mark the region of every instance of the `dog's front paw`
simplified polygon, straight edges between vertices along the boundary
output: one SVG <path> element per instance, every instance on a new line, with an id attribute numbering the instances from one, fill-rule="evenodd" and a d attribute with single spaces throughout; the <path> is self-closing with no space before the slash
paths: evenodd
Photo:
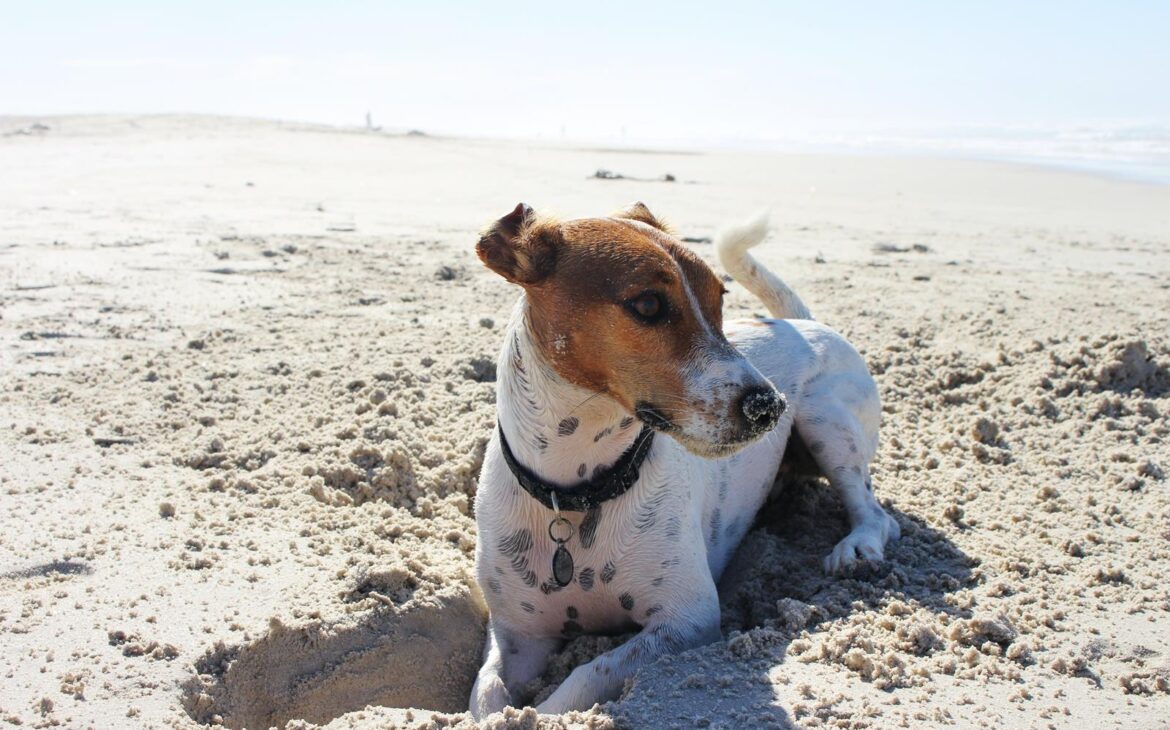
<path id="1" fill-rule="evenodd" d="M 585 710 L 598 702 L 614 698 L 618 690 L 610 688 L 608 679 L 613 675 L 596 660 L 587 664 L 576 667 L 548 698 L 535 707 L 539 714 L 560 714 L 574 710 Z"/>
<path id="2" fill-rule="evenodd" d="M 574 690 L 574 685 L 566 679 L 547 699 L 535 706 L 538 714 L 561 714 L 573 710 L 582 710 L 587 708 Z"/>
<path id="3" fill-rule="evenodd" d="M 884 547 L 888 541 L 897 540 L 900 536 L 900 527 L 896 521 L 882 510 L 874 517 L 855 527 L 846 538 L 840 541 L 823 562 L 825 572 L 831 574 L 839 574 L 853 567 L 858 561 L 865 560 L 877 562 L 884 558 Z"/>
<path id="4" fill-rule="evenodd" d="M 538 714 L 547 715 L 559 715 L 574 709 L 579 709 L 569 705 L 562 701 L 550 696 L 547 700 L 536 705 L 536 710 Z"/>
<path id="5" fill-rule="evenodd" d="M 474 719 L 481 720 L 494 712 L 500 712 L 511 703 L 512 699 L 504 683 L 497 673 L 481 673 L 477 679 L 471 693 L 469 709 Z"/>

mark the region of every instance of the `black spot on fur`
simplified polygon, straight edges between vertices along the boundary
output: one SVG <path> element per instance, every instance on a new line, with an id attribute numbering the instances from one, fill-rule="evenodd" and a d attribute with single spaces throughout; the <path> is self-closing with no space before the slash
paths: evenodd
<path id="1" fill-rule="evenodd" d="M 664 531 L 667 538 L 671 540 L 676 540 L 680 537 L 681 531 L 681 519 L 678 515 L 673 515 L 667 519 L 665 529 Z"/>
<path id="2" fill-rule="evenodd" d="M 663 606 L 660 604 L 655 604 L 646 610 L 645 615 L 646 619 L 651 617 L 662 610 Z"/>
<path id="3" fill-rule="evenodd" d="M 721 519 L 722 517 L 720 508 L 715 508 L 710 517 L 709 525 L 711 536 L 711 541 L 713 544 L 717 542 L 720 536 Z"/>
<path id="4" fill-rule="evenodd" d="M 538 450 L 543 451 L 547 449 L 549 443 L 547 437 L 540 435 L 535 438 L 535 445 Z"/>
<path id="5" fill-rule="evenodd" d="M 629 428 L 636 420 L 632 417 L 626 416 L 620 423 L 620 429 L 625 430 Z"/>
<path id="6" fill-rule="evenodd" d="M 623 609 L 628 611 L 633 609 L 635 603 L 633 597 L 628 593 L 622 593 L 619 597 L 619 602 Z"/>
<path id="7" fill-rule="evenodd" d="M 488 584 L 490 589 L 493 593 L 500 593 L 501 587 L 499 582 L 496 578 L 492 578 L 488 580 Z"/>
<path id="8" fill-rule="evenodd" d="M 565 622 L 564 623 L 561 632 L 566 638 L 574 638 L 581 635 L 583 632 L 583 627 L 575 621 L 570 620 Z"/>
<path id="9" fill-rule="evenodd" d="M 519 604 L 523 611 L 530 614 L 535 612 L 535 606 L 528 602 L 522 602 Z"/>
<path id="10" fill-rule="evenodd" d="M 652 585 L 658 587 L 664 582 L 665 576 L 658 576 L 652 580 Z"/>
<path id="11" fill-rule="evenodd" d="M 584 478 L 587 470 L 587 466 L 585 463 L 581 463 L 578 468 L 577 472 L 578 478 Z"/>
<path id="12" fill-rule="evenodd" d="M 573 606 L 568 606 L 566 609 L 566 614 L 569 619 L 574 619 L 578 618 L 579 613 L 577 608 Z"/>
<path id="13" fill-rule="evenodd" d="M 616 567 L 612 561 L 608 561 L 604 566 L 600 574 L 600 578 L 601 582 L 607 584 L 612 581 L 616 573 Z"/>
<path id="14" fill-rule="evenodd" d="M 583 591 L 589 592 L 592 588 L 594 583 L 594 570 L 591 568 L 585 568 L 578 573 L 577 580 Z"/>
<path id="15" fill-rule="evenodd" d="M 558 435 L 562 436 L 568 436 L 573 434 L 578 427 L 580 422 L 577 417 L 570 416 L 561 421 L 558 427 Z"/>
<path id="16" fill-rule="evenodd" d="M 535 584 L 535 575 L 530 571 L 525 553 L 530 550 L 533 544 L 531 532 L 527 529 L 519 529 L 500 539 L 498 543 L 498 547 L 503 555 L 508 556 L 513 571 L 522 576 L 525 583 L 531 586 Z"/>
<path id="17" fill-rule="evenodd" d="M 638 662 L 645 653 L 646 645 L 645 641 L 635 638 L 628 643 L 629 649 L 627 656 L 628 661 L 632 664 L 637 664 Z"/>
<path id="18" fill-rule="evenodd" d="M 519 529 L 500 539 L 498 543 L 499 550 L 506 555 L 516 555 L 530 550 L 533 544 L 531 532 L 527 529 Z"/>
<path id="19" fill-rule="evenodd" d="M 609 435 L 613 432 L 613 426 L 607 427 L 595 435 L 594 440 L 595 443 L 599 441 Z"/>
<path id="20" fill-rule="evenodd" d="M 521 373 L 524 373 L 523 361 L 520 349 L 520 345 L 518 335 L 514 335 L 513 340 L 513 365 L 515 369 Z"/>
<path id="21" fill-rule="evenodd" d="M 635 515 L 634 527 L 637 532 L 645 532 L 656 524 L 658 512 L 671 492 L 661 485 L 650 497 L 640 504 Z"/>
<path id="22" fill-rule="evenodd" d="M 589 549 L 592 545 L 596 536 L 596 531 L 601 519 L 601 507 L 597 506 L 587 511 L 579 527 L 579 541 L 583 548 Z"/>
<path id="23" fill-rule="evenodd" d="M 676 556 L 663 561 L 662 560 L 661 567 L 666 568 L 677 566 L 680 561 L 680 557 Z"/>
<path id="24" fill-rule="evenodd" d="M 550 577 L 542 582 L 539 588 L 542 593 L 546 595 L 563 590 L 564 586 L 562 586 L 556 582 L 555 578 Z"/>
<path id="25" fill-rule="evenodd" d="M 685 649 L 685 645 L 681 635 L 676 630 L 672 630 L 668 624 L 664 624 L 655 628 L 652 635 L 661 642 L 664 648 L 671 653 L 679 653 Z"/>
<path id="26" fill-rule="evenodd" d="M 521 554 L 510 557 L 510 563 L 513 571 L 522 575 L 529 571 L 529 565 L 526 555 Z"/>

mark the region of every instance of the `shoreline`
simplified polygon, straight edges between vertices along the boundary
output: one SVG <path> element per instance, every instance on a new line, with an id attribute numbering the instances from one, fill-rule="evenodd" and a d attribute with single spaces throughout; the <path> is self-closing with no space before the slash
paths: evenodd
<path id="1" fill-rule="evenodd" d="M 0 114 L 0 136 L 45 120 L 202 118 L 230 123 L 274 124 L 286 128 L 332 133 L 380 135 L 393 137 L 414 135 L 438 139 L 476 143 L 492 143 L 547 146 L 551 148 L 582 149 L 623 154 L 681 155 L 731 153 L 905 159 L 982 162 L 1078 173 L 1110 180 L 1159 186 L 1170 186 L 1170 139 L 1163 143 L 1168 147 L 1156 156 L 1164 160 L 1149 159 L 1141 160 L 1118 156 L 1049 154 L 1008 149 L 994 150 L 963 149 L 968 143 L 987 139 L 979 136 L 950 138 L 951 149 L 941 149 L 930 144 L 941 137 L 926 132 L 917 138 L 904 138 L 899 142 L 866 142 L 873 134 L 859 133 L 848 140 L 834 142 L 787 140 L 661 142 L 634 142 L 592 137 L 555 139 L 541 136 L 484 136 L 469 134 L 433 134 L 408 127 L 388 129 L 277 118 L 174 112 L 146 114 L 103 113 L 30 115 L 26 114 Z"/>

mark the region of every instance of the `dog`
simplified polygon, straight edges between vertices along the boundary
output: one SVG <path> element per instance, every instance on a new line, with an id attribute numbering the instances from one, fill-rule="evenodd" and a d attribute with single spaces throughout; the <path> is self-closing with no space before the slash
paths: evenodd
<path id="1" fill-rule="evenodd" d="M 840 334 L 814 321 L 799 296 L 747 252 L 767 235 L 764 217 L 722 232 L 716 250 L 723 267 L 765 305 L 773 318 L 722 323 L 723 281 L 640 202 L 610 217 L 559 221 L 538 215 L 524 203 L 486 229 L 476 245 L 477 255 L 489 269 L 524 289 L 508 324 L 498 362 L 497 429 L 486 450 L 475 503 L 477 527 L 476 576 L 490 613 L 484 657 L 468 706 L 477 719 L 513 704 L 527 683 L 541 675 L 551 654 L 576 635 L 638 631 L 629 641 L 576 668 L 536 709 L 543 714 L 585 709 L 618 696 L 627 678 L 656 658 L 720 639 L 720 613 L 716 582 L 771 491 L 788 441 L 799 438 L 844 502 L 852 529 L 823 561 L 830 574 L 844 570 L 860 560 L 881 560 L 886 542 L 899 538 L 899 526 L 875 500 L 868 467 L 877 447 L 880 407 L 877 388 L 861 356 Z"/>

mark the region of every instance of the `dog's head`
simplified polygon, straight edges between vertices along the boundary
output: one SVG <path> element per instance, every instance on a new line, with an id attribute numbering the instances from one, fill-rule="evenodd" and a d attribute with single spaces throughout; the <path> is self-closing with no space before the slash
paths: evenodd
<path id="1" fill-rule="evenodd" d="M 612 216 L 562 222 L 538 216 L 524 203 L 485 229 L 475 251 L 487 267 L 526 290 L 531 331 L 544 357 L 562 378 L 579 386 L 608 395 L 653 428 L 670 434 L 692 453 L 708 457 L 731 454 L 773 427 L 784 408 L 780 394 L 726 339 L 722 331 L 722 299 L 726 290 L 711 268 L 685 246 L 640 202 Z"/>

